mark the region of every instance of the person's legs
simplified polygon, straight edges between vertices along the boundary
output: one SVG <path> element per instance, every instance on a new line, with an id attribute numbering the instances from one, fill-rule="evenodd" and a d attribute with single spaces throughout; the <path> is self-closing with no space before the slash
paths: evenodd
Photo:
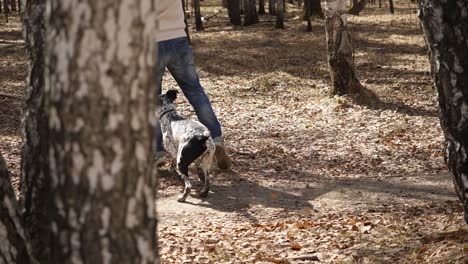
<path id="1" fill-rule="evenodd" d="M 157 60 L 155 72 L 155 76 L 156 86 L 155 93 L 156 97 L 160 95 L 162 91 L 162 81 L 166 66 L 171 56 L 170 47 L 166 41 L 156 43 L 157 56 Z M 159 121 L 159 117 L 158 117 L 155 125 L 154 134 L 154 153 L 156 159 L 164 157 L 164 153 L 163 138 L 161 128 Z"/>
<path id="2" fill-rule="evenodd" d="M 173 41 L 174 55 L 166 66 L 180 87 L 185 96 L 195 111 L 200 122 L 206 126 L 210 130 L 212 138 L 222 137 L 221 126 L 213 110 L 210 102 L 200 83 L 194 63 L 192 51 L 186 38 L 179 38 L 174 40 Z"/>
<path id="3" fill-rule="evenodd" d="M 216 144 L 216 150 L 215 154 L 218 167 L 221 169 L 228 169 L 231 165 L 231 161 L 225 150 L 222 134 L 221 126 L 213 110 L 210 102 L 206 94 L 201 85 L 195 68 L 192 50 L 188 42 L 187 38 L 180 38 L 172 40 L 172 46 L 174 54 L 166 66 L 180 87 L 195 111 L 200 122 L 206 126 L 210 131 L 212 137 Z"/>

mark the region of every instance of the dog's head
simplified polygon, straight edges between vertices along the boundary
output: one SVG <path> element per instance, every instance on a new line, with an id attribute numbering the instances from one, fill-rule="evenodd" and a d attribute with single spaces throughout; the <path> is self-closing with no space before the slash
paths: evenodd
<path id="1" fill-rule="evenodd" d="M 176 100 L 178 91 L 176 90 L 168 90 L 166 93 L 159 96 L 158 97 L 157 111 L 156 111 L 158 116 L 159 116 L 168 111 L 175 110 L 176 108 L 174 102 Z"/>

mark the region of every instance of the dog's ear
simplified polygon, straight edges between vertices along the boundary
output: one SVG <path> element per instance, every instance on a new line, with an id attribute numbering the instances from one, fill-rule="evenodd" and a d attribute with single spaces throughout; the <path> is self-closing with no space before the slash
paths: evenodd
<path id="1" fill-rule="evenodd" d="M 176 100 L 178 91 L 176 90 L 168 90 L 166 93 L 166 95 L 168 98 L 169 99 L 172 101 Z"/>

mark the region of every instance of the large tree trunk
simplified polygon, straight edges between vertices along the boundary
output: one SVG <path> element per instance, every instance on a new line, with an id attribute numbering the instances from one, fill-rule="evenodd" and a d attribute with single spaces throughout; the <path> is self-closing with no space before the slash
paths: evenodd
<path id="1" fill-rule="evenodd" d="M 284 4 L 283 6 L 284 0 L 277 0 L 277 9 L 276 24 L 276 28 L 284 29 Z"/>
<path id="2" fill-rule="evenodd" d="M 44 78 L 45 69 L 44 64 L 45 32 L 44 18 L 45 0 L 27 0 L 23 19 L 23 27 L 29 62 L 25 93 L 25 102 L 23 108 L 23 131 L 22 164 L 21 184 L 23 216 L 26 230 L 31 238 L 32 251 L 37 260 L 43 263 L 47 263 L 49 259 L 50 226 L 52 195 L 50 191 L 50 176 L 48 170 L 48 120 L 45 105 L 44 88 L 45 83 Z"/>
<path id="3" fill-rule="evenodd" d="M 49 121 L 49 172 L 51 177 L 52 209 L 51 221 L 52 237 L 50 243 L 51 263 L 153 263 L 157 249 L 154 206 L 155 186 L 151 173 L 151 130 L 150 119 L 153 115 L 154 89 L 153 85 L 155 13 L 154 0 L 105 0 L 101 1 L 85 0 L 51 0 L 48 9 L 47 41 L 45 57 L 47 66 L 45 95 Z"/>
<path id="4" fill-rule="evenodd" d="M 453 174 L 456 193 L 463 204 L 465 215 L 464 220 L 468 225 L 468 73 L 468 51 L 467 47 L 468 39 L 468 5 L 462 1 L 422 0 L 419 3 L 420 17 L 428 46 L 429 46 L 432 75 L 438 92 L 440 122 L 444 132 L 446 152 L 445 159 L 450 170 Z"/>
<path id="5" fill-rule="evenodd" d="M 229 5 L 228 9 L 228 13 L 230 20 L 230 22 L 232 25 L 239 26 L 242 24 L 240 10 L 240 1 L 238 0 L 228 0 L 228 5 Z"/>
<path id="6" fill-rule="evenodd" d="M 203 25 L 201 14 L 200 4 L 200 0 L 194 0 L 195 19 L 196 29 L 198 31 L 202 31 L 204 30 Z"/>
<path id="7" fill-rule="evenodd" d="M 327 55 L 332 84 L 331 95 L 358 94 L 361 87 L 360 83 L 356 77 L 354 67 L 352 42 L 351 37 L 347 29 L 346 20 L 345 16 L 340 16 L 347 12 L 345 0 L 333 0 L 331 1 L 326 1 L 327 10 L 326 15 L 326 23 Z"/>
<path id="8" fill-rule="evenodd" d="M 247 26 L 255 24 L 259 22 L 258 15 L 256 9 L 256 1 L 254 0 L 245 0 L 244 3 L 245 12 L 244 21 L 244 26 Z"/>
<path id="9" fill-rule="evenodd" d="M 319 0 L 307 0 L 309 1 L 309 5 L 304 5 L 304 15 L 303 19 L 306 20 L 308 15 L 307 15 L 308 13 L 310 18 L 310 16 L 315 17 L 324 18 L 324 15 L 322 11 L 321 5 L 321 1 Z M 307 11 L 307 6 L 310 9 L 308 10 Z M 307 12 L 308 11 L 310 12 Z"/>
<path id="10" fill-rule="evenodd" d="M 28 251 L 27 241 L 21 220 L 16 199 L 10 179 L 10 176 L 2 155 L 0 152 L 0 244 L 0 263 L 19 263 L 23 264 L 36 263 Z"/>

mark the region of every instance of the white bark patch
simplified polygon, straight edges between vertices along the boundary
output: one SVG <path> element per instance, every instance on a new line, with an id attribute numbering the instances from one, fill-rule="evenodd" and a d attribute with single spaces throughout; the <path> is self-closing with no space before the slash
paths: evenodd
<path id="1" fill-rule="evenodd" d="M 123 114 L 119 113 L 110 113 L 108 118 L 108 122 L 106 128 L 106 130 L 113 131 L 117 130 L 120 124 L 124 121 L 124 117 Z"/>
<path id="2" fill-rule="evenodd" d="M 147 148 L 145 148 L 142 144 L 137 142 L 136 144 L 135 151 L 136 156 L 139 161 L 146 161 L 147 153 Z"/>
<path id="3" fill-rule="evenodd" d="M 123 148 L 120 140 L 116 140 L 113 145 L 112 147 L 115 154 L 115 156 L 111 164 L 111 174 L 114 175 L 115 175 L 121 171 L 124 165 L 123 158 Z"/>
<path id="4" fill-rule="evenodd" d="M 461 117 L 459 122 L 458 125 L 458 129 L 461 130 L 462 130 L 464 126 L 468 121 L 468 107 L 467 103 L 463 101 L 460 108 L 461 113 Z"/>
<path id="5" fill-rule="evenodd" d="M 131 119 L 131 128 L 136 131 L 137 131 L 141 128 L 141 124 L 140 119 L 138 115 L 133 115 L 133 117 Z"/>
<path id="6" fill-rule="evenodd" d="M 117 54 L 118 58 L 123 64 L 127 65 L 131 64 L 132 56 L 131 50 L 135 50 L 131 47 L 132 35 L 128 33 L 133 31 L 132 26 L 132 22 L 133 22 L 132 18 L 138 17 L 137 11 L 135 7 L 135 2 L 131 0 L 121 1 L 118 20 L 118 26 L 119 30 L 118 33 L 117 42 L 119 43 L 118 48 Z"/>
<path id="7" fill-rule="evenodd" d="M 153 260 L 153 251 L 150 244 L 144 237 L 140 236 L 138 236 L 137 239 L 137 246 L 140 254 L 142 258 L 141 263 L 151 263 L 149 262 Z"/>
<path id="8" fill-rule="evenodd" d="M 92 193 L 96 189 L 97 183 L 99 178 L 102 178 L 102 175 L 105 173 L 104 168 L 104 159 L 100 151 L 96 150 L 95 150 L 93 154 L 93 163 L 88 169 L 88 180 L 90 185 L 90 189 Z"/>
<path id="9" fill-rule="evenodd" d="M 111 264 L 112 256 L 111 252 L 110 254 L 109 243 L 110 245 L 109 240 L 107 237 L 103 237 L 102 239 L 101 237 L 101 249 L 102 247 L 101 255 L 103 264 Z"/>
<path id="10" fill-rule="evenodd" d="M 76 185 L 79 183 L 81 175 L 82 172 L 86 162 L 85 159 L 80 150 L 80 146 L 76 143 L 74 144 L 73 145 L 73 153 L 72 157 L 73 167 L 71 172 L 72 174 L 72 179 L 74 184 Z"/>
<path id="11" fill-rule="evenodd" d="M 51 106 L 49 110 L 49 128 L 59 131 L 60 131 L 61 127 L 61 122 L 56 108 L 52 106 Z"/>
<path id="12" fill-rule="evenodd" d="M 109 230 L 110 223 L 111 211 L 109 207 L 104 207 L 101 214 L 101 222 L 102 224 L 100 229 L 99 232 L 100 235 L 103 236 L 107 234 Z"/>
<path id="13" fill-rule="evenodd" d="M 78 132 L 83 131 L 81 130 L 85 127 L 85 123 L 83 119 L 81 118 L 77 118 L 75 122 L 75 125 L 73 129 L 73 132 Z"/>
<path id="14" fill-rule="evenodd" d="M 106 173 L 102 175 L 101 182 L 102 189 L 105 191 L 109 191 L 114 187 L 115 183 L 114 177 L 110 174 Z"/>
<path id="15" fill-rule="evenodd" d="M 127 207 L 126 217 L 125 224 L 126 222 L 126 227 L 131 229 L 138 225 L 138 219 L 136 215 L 136 209 L 137 203 L 136 199 L 132 197 L 131 199 L 130 197 Z"/>
<path id="16" fill-rule="evenodd" d="M 71 263 L 76 264 L 82 264 L 82 258 L 80 255 L 81 244 L 80 241 L 79 232 L 73 232 L 71 235 L 70 239 L 71 249 Z"/>

